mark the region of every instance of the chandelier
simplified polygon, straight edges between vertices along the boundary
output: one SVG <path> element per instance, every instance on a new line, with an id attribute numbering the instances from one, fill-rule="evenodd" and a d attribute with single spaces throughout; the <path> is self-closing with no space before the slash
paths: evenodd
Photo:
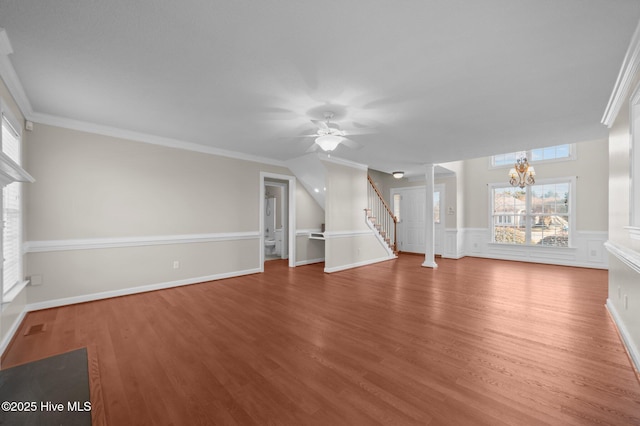
<path id="1" fill-rule="evenodd" d="M 526 156 L 522 155 L 516 160 L 514 167 L 510 169 L 509 174 L 510 179 L 509 181 L 512 186 L 517 186 L 523 188 L 527 185 L 533 185 L 535 182 L 535 171 L 533 166 L 530 166 Z"/>

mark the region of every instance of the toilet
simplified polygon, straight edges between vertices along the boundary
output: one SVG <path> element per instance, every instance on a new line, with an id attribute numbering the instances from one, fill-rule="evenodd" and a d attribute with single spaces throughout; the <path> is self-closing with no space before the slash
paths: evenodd
<path id="1" fill-rule="evenodd" d="M 275 254 L 276 248 L 276 241 L 273 237 L 271 238 L 265 239 L 265 244 L 266 254 Z"/>

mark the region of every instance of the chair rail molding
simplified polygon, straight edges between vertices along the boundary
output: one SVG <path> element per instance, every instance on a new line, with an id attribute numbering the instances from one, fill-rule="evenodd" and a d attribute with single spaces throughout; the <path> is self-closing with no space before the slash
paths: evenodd
<path id="1" fill-rule="evenodd" d="M 259 231 L 252 231 L 248 232 L 239 232 L 217 233 L 172 235 L 152 236 L 124 237 L 81 239 L 30 241 L 25 243 L 24 250 L 27 253 L 32 253 L 77 250 L 101 249 L 176 244 L 184 244 L 208 242 L 258 239 L 261 235 Z"/>

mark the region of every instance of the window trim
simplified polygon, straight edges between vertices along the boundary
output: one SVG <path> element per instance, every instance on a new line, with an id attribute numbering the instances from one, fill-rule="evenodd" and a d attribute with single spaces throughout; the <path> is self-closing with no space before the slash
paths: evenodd
<path id="1" fill-rule="evenodd" d="M 535 244 L 531 244 L 531 238 L 530 234 L 531 228 L 528 220 L 526 227 L 526 244 L 515 244 L 499 242 L 494 241 L 495 236 L 495 232 L 493 220 L 493 190 L 496 188 L 503 188 L 511 186 L 506 182 L 494 182 L 488 184 L 488 219 L 491 236 L 489 243 L 501 246 L 534 248 L 539 249 L 575 249 L 574 242 L 574 238 L 576 231 L 576 196 L 577 176 L 548 178 L 537 180 L 533 186 L 561 183 L 569 183 L 570 196 L 568 205 L 569 209 L 568 215 L 570 219 L 569 222 L 569 235 L 567 247 L 546 246 Z M 528 190 L 529 186 L 527 186 L 526 202 L 528 207 L 530 204 L 531 192 Z"/>
<path id="2" fill-rule="evenodd" d="M 546 147 L 538 148 L 534 148 L 526 150 L 516 151 L 514 152 L 525 152 L 527 157 L 530 161 L 532 165 L 563 162 L 569 161 L 573 161 L 577 160 L 577 151 L 575 142 L 568 144 L 561 144 L 550 146 L 552 147 L 564 145 L 569 145 L 569 156 L 561 158 L 557 158 L 544 160 L 531 161 L 532 156 L 531 152 L 535 149 L 542 149 Z M 490 156 L 488 160 L 489 164 L 488 168 L 491 170 L 498 169 L 509 169 L 513 167 L 513 164 L 499 165 L 494 165 L 494 157 L 497 155 L 501 155 L 515 153 L 513 152 L 507 152 L 509 153 L 498 154 Z"/>
<path id="3" fill-rule="evenodd" d="M 20 211 L 20 228 L 19 247 L 18 252 L 21 257 L 20 262 L 18 280 L 10 287 L 5 289 L 3 280 L 0 277 L 0 299 L 2 303 L 2 310 L 4 310 L 8 305 L 24 288 L 29 283 L 24 278 L 24 236 L 23 232 L 24 220 L 24 200 L 21 200 Z M 0 187 L 4 188 L 10 184 L 16 182 L 34 182 L 34 180 L 20 165 L 14 161 L 2 151 L 2 137 L 0 132 Z M 0 97 L 0 120 L 5 119 L 19 137 L 21 146 L 21 156 L 22 158 L 23 138 L 23 134 L 22 127 L 4 99 Z M 0 207 L 4 208 L 3 204 L 0 200 Z M 0 249 L 3 247 L 0 243 Z"/>

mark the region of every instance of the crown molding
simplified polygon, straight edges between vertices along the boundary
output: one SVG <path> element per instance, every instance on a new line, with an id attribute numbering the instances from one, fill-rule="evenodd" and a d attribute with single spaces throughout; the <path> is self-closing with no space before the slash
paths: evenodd
<path id="1" fill-rule="evenodd" d="M 87 122 L 41 113 L 34 111 L 24 89 L 8 55 L 13 52 L 6 30 L 0 28 L 0 76 L 20 109 L 24 119 L 37 123 L 97 134 L 167 147 L 197 152 L 248 161 L 283 167 L 286 167 L 283 161 L 228 150 L 220 149 L 209 146 L 138 132 Z"/>
<path id="2" fill-rule="evenodd" d="M 638 70 L 640 66 L 640 22 L 632 37 L 611 95 L 603 116 L 601 122 L 609 128 L 612 126 L 632 87 L 631 86 Z"/>
<path id="3" fill-rule="evenodd" d="M 138 132 L 77 120 L 40 113 L 32 113 L 30 120 L 36 123 L 48 125 L 107 136 L 172 148 L 197 152 L 242 160 L 277 166 L 286 167 L 283 161 L 227 150 L 216 148 L 209 146 Z"/>
<path id="4" fill-rule="evenodd" d="M 11 45 L 5 30 L 0 28 L 0 76 L 6 85 L 9 92 L 14 99 L 24 118 L 29 120 L 33 113 L 33 109 L 9 57 L 8 55 L 13 53 Z"/>
<path id="5" fill-rule="evenodd" d="M 13 50 L 7 34 L 6 30 L 2 28 L 0 28 L 0 55 L 8 55 L 14 52 L 13 51 Z"/>
<path id="6" fill-rule="evenodd" d="M 363 164 L 344 159 L 337 157 L 327 155 L 323 154 L 317 154 L 319 158 L 323 161 L 325 161 L 345 166 L 362 170 L 368 171 L 368 166 Z"/>

